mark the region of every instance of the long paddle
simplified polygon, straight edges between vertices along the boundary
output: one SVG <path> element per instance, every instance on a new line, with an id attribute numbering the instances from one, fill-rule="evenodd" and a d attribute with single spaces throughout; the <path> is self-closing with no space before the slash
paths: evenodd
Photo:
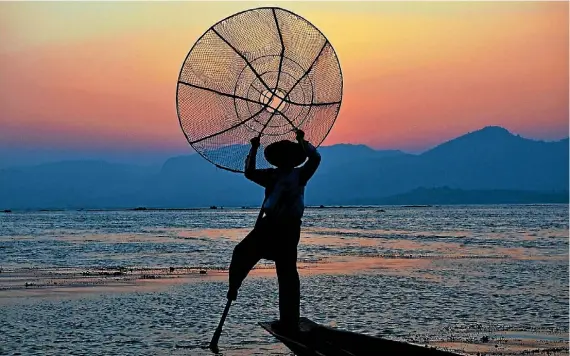
<path id="1" fill-rule="evenodd" d="M 225 308 L 218 326 L 216 330 L 210 343 L 209 347 L 211 351 L 217 354 L 219 352 L 218 343 L 222 330 L 222 328 L 230 308 L 232 301 L 231 299 L 228 299 Z"/>

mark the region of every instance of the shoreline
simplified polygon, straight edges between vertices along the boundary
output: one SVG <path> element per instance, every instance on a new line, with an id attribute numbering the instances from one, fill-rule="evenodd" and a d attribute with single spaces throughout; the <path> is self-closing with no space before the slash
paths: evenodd
<path id="1" fill-rule="evenodd" d="M 10 304 L 20 298 L 49 298 L 53 295 L 84 295 L 119 292 L 152 291 L 159 291 L 174 285 L 214 281 L 228 281 L 228 266 L 183 266 L 137 267 L 119 266 L 97 267 L 32 267 L 0 268 L 0 305 Z M 497 261 L 507 257 L 502 255 L 484 255 L 480 256 L 464 255 L 439 256 L 435 255 L 411 255 L 395 254 L 363 256 L 341 255 L 298 260 L 297 267 L 300 276 L 328 275 L 376 274 L 405 276 L 432 282 L 441 282 L 441 276 L 424 272 L 428 269 L 435 270 L 439 268 L 434 263 L 447 260 L 456 262 L 467 260 L 482 263 Z M 248 273 L 248 278 L 265 277 L 277 278 L 274 262 L 262 260 Z M 534 256 L 534 258 L 522 256 L 510 256 L 510 258 L 543 260 L 547 257 Z M 316 243 L 307 239 L 306 244 Z"/>

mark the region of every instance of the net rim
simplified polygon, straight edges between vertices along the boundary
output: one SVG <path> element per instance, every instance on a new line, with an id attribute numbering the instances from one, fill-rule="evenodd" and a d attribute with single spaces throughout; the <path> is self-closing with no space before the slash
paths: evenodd
<path id="1" fill-rule="evenodd" d="M 179 125 L 188 143 L 196 153 L 219 169 L 221 169 L 236 173 L 244 173 L 244 169 L 239 170 L 223 166 L 215 162 L 193 146 L 190 139 L 183 126 L 180 112 L 179 97 L 180 80 L 182 77 L 184 66 L 190 55 L 196 46 L 202 39 L 205 35 L 215 28 L 219 24 L 227 20 L 247 12 L 259 10 L 270 10 L 274 13 L 277 9 L 299 18 L 313 27 L 325 40 L 325 45 L 328 43 L 332 51 L 337 62 L 340 76 L 340 99 L 336 105 L 338 105 L 337 112 L 330 126 L 319 143 L 312 143 L 317 149 L 328 136 L 340 114 L 340 112 L 342 105 L 342 100 L 344 92 L 344 78 L 338 55 L 333 45 L 319 28 L 302 16 L 289 10 L 275 6 L 261 6 L 263 7 L 251 8 L 237 12 L 223 18 L 212 25 L 198 37 L 184 58 L 180 67 L 177 84 L 176 85 L 176 109 Z M 309 112 L 311 111 L 313 105 L 310 105 Z"/>

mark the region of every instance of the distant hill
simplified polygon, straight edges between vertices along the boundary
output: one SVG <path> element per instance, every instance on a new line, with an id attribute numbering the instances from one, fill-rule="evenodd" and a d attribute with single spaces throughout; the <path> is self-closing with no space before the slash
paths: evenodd
<path id="1" fill-rule="evenodd" d="M 498 189 L 509 190 L 561 191 L 568 189 L 569 150 L 568 139 L 555 142 L 535 141 L 513 135 L 503 128 L 495 127 L 488 127 L 481 130 L 467 134 L 444 143 L 420 155 L 402 155 L 379 158 L 371 158 L 363 162 L 350 162 L 339 167 L 340 174 L 316 175 L 307 194 L 307 199 L 325 204 L 343 204 L 345 200 L 358 199 L 379 198 L 407 192 L 415 188 L 422 187 L 428 188 L 446 186 L 457 189 L 478 190 Z"/>
<path id="2" fill-rule="evenodd" d="M 145 183 L 152 176 L 153 171 L 143 167 L 109 163 L 101 161 L 66 161 L 34 166 L 0 170 L 0 209 L 51 208 L 72 208 L 110 206 L 131 206 L 124 198 L 128 192 L 141 190 Z"/>
<path id="3" fill-rule="evenodd" d="M 465 203 L 482 199 L 491 203 L 501 196 L 502 201 L 537 203 L 559 199 L 543 192 L 564 192 L 568 190 L 569 176 L 569 139 L 553 142 L 536 141 L 517 136 L 500 127 L 487 127 L 443 143 L 420 155 L 407 154 L 400 151 L 378 151 L 363 145 L 336 145 L 318 148 L 323 158 L 321 166 L 307 187 L 306 200 L 307 205 L 347 205 L 356 202 L 371 204 L 401 200 L 405 204 L 424 204 L 419 201 L 447 199 L 449 203 Z M 101 161 L 68 161 L 28 167 L 0 169 L 0 209 L 83 208 L 123 208 L 140 206 L 155 207 L 201 207 L 213 205 L 224 206 L 259 206 L 263 198 L 262 188 L 247 180 L 240 174 L 225 171 L 217 168 L 197 154 L 169 158 L 159 170 L 131 165 L 112 164 Z"/>

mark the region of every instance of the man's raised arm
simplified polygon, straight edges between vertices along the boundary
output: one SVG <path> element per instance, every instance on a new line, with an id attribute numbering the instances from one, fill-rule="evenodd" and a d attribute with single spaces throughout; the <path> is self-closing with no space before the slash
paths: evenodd
<path id="1" fill-rule="evenodd" d="M 260 141 L 259 137 L 254 137 L 251 141 L 251 146 L 249 154 L 246 158 L 244 171 L 245 173 L 245 177 L 250 180 L 264 187 L 266 187 L 268 183 L 268 174 L 267 170 L 260 170 L 256 169 L 256 159 L 257 151 L 260 145 Z"/>
<path id="2" fill-rule="evenodd" d="M 306 163 L 301 167 L 301 179 L 303 184 L 306 184 L 313 175 L 319 166 L 321 161 L 321 157 L 319 153 L 313 145 L 309 142 L 304 139 L 304 132 L 298 129 L 297 134 L 297 140 L 304 150 L 307 155 L 308 159 Z"/>

